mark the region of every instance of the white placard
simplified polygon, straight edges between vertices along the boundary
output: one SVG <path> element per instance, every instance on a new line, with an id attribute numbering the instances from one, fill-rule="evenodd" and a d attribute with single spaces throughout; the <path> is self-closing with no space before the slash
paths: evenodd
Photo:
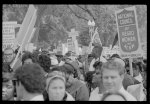
<path id="1" fill-rule="evenodd" d="M 13 47 L 13 46 L 15 38 L 15 28 L 17 24 L 17 22 L 15 21 L 12 21 L 8 22 L 3 22 L 3 50 L 8 47 L 14 48 Z"/>

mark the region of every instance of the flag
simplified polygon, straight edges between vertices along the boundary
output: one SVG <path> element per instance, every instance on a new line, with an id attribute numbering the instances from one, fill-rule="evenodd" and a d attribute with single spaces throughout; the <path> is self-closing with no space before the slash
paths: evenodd
<path id="1" fill-rule="evenodd" d="M 112 45 L 112 50 L 113 48 L 116 44 L 118 40 L 118 32 L 115 37 Z"/>

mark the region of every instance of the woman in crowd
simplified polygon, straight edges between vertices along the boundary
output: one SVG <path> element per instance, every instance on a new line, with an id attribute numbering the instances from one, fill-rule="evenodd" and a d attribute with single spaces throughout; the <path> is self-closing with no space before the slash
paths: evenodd
<path id="1" fill-rule="evenodd" d="M 31 52 L 25 51 L 22 57 L 22 65 L 26 64 L 30 64 L 38 62 L 37 61 L 37 60 Z"/>
<path id="2" fill-rule="evenodd" d="M 74 99 L 70 94 L 66 92 L 66 86 L 65 88 L 66 82 L 65 78 L 62 72 L 56 71 L 54 71 L 52 72 L 47 75 L 46 86 L 46 91 L 48 95 L 48 99 L 44 99 L 46 100 L 53 101 L 74 101 Z"/>

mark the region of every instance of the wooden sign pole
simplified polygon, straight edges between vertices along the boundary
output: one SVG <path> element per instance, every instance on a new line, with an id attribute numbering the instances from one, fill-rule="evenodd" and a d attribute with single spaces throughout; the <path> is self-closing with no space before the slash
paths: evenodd
<path id="1" fill-rule="evenodd" d="M 130 75 L 133 76 L 133 67 L 132 66 L 133 58 L 130 57 L 129 59 L 130 69 Z"/>

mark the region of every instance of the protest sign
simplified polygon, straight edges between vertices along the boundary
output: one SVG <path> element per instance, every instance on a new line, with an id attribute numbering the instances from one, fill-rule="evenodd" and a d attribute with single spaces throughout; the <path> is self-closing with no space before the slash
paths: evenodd
<path id="1" fill-rule="evenodd" d="M 122 9 L 115 12 L 117 25 L 118 34 L 119 40 L 119 45 L 122 59 L 123 58 L 134 58 L 141 57 L 141 55 L 142 57 L 140 44 L 139 37 L 138 22 L 137 21 L 136 8 L 134 7 L 130 7 L 128 8 Z"/>
<path id="2" fill-rule="evenodd" d="M 68 39 L 67 38 L 67 43 L 68 51 L 70 51 L 75 52 L 75 48 L 74 43 L 72 40 L 72 38 Z"/>
<path id="3" fill-rule="evenodd" d="M 74 51 L 78 56 L 79 54 L 78 43 L 76 37 L 79 36 L 78 33 L 79 32 L 74 30 L 76 29 L 71 29 L 71 32 L 68 32 L 69 37 L 71 37 L 74 45 L 75 50 L 71 51 L 73 52 Z"/>
<path id="4" fill-rule="evenodd" d="M 3 33 L 2 31 L 3 37 L 3 47 L 2 45 L 3 50 L 8 47 L 9 47 L 13 48 L 15 37 L 15 28 L 17 24 L 17 22 L 15 21 L 12 21 L 8 22 L 3 22 Z"/>

